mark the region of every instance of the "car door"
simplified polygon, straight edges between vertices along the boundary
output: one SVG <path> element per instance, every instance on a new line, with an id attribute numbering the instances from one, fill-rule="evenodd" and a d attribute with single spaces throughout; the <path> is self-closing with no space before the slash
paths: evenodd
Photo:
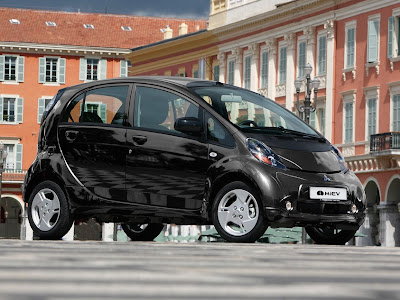
<path id="1" fill-rule="evenodd" d="M 126 136 L 127 130 L 125 126 L 127 101 L 132 87 L 128 84 L 113 84 L 94 88 L 82 92 L 69 103 L 59 125 L 59 138 L 60 146 L 66 162 L 74 176 L 91 192 L 95 195 L 109 200 L 120 201 L 126 201 L 125 178 Z"/>
<path id="2" fill-rule="evenodd" d="M 160 88 L 142 85 L 138 85 L 135 89 L 134 105 L 131 111 L 130 121 L 133 121 L 133 128 L 129 128 L 127 132 L 127 143 L 128 147 L 126 179 L 127 189 L 127 201 L 138 204 L 181 209 L 199 209 L 202 204 L 205 184 L 206 172 L 210 163 L 208 159 L 208 146 L 203 134 L 197 136 L 184 134 L 175 130 L 174 125 L 175 120 L 180 117 L 195 117 L 202 118 L 202 110 L 194 103 L 177 93 Z"/>

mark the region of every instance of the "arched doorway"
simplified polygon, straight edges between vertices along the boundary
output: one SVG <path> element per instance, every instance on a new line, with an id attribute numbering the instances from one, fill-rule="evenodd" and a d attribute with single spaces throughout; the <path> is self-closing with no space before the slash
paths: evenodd
<path id="1" fill-rule="evenodd" d="M 11 197 L 6 196 L 0 199 L 0 238 L 15 239 L 20 239 L 22 219 L 23 208 L 18 200 Z"/>
<path id="2" fill-rule="evenodd" d="M 365 235 L 356 239 L 356 246 L 371 246 L 380 244 L 380 236 L 379 227 L 380 223 L 378 207 L 380 203 L 380 193 L 379 188 L 377 182 L 373 177 L 367 183 L 364 188 L 367 200 L 366 218 L 363 224 L 359 230 L 359 234 Z"/>
<path id="3" fill-rule="evenodd" d="M 386 199 L 385 204 L 380 206 L 381 214 L 382 233 L 384 236 L 383 238 L 385 246 L 400 246 L 400 216 L 399 212 L 400 194 L 400 175 L 396 175 L 391 178 L 388 184 L 386 195 Z"/>

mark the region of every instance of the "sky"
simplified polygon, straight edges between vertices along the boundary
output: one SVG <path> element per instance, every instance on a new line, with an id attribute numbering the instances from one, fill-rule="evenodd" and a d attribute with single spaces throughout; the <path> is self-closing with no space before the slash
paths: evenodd
<path id="1" fill-rule="evenodd" d="M 207 19 L 209 14 L 210 0 L 0 0 L 0 7 L 7 7 L 31 9 L 50 10 L 58 10 L 74 12 L 80 11 L 85 12 L 105 13 L 146 16 L 161 17 L 171 17 L 197 19 Z"/>

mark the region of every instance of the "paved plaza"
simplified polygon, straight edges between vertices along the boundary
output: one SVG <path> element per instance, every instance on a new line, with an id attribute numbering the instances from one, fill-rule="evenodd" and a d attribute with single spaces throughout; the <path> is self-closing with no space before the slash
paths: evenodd
<path id="1" fill-rule="evenodd" d="M 108 300 L 113 299 L 295 299 L 400 299 L 400 248 L 302 245 L 203 243 L 114 242 L 43 241 L 0 240 L 0 300 L 22 300 L 47 299 L 51 300 L 78 299 Z"/>

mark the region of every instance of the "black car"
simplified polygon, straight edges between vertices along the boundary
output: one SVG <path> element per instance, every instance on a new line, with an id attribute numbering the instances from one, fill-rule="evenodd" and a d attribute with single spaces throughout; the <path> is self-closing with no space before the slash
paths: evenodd
<path id="1" fill-rule="evenodd" d="M 124 230 L 132 240 L 152 240 L 162 231 L 163 223 L 186 224 L 213 224 L 224 239 L 231 242 L 253 242 L 262 236 L 268 226 L 277 227 L 303 226 L 316 243 L 343 244 L 350 240 L 364 220 L 366 203 L 363 188 L 356 176 L 348 169 L 340 152 L 321 135 L 290 112 L 274 102 L 258 94 L 219 82 L 177 77 L 131 77 L 92 82 L 61 89 L 46 108 L 42 120 L 39 137 L 37 157 L 27 173 L 24 186 L 24 198 L 28 205 L 28 217 L 35 235 L 43 239 L 59 239 L 68 232 L 74 220 L 94 217 L 101 222 L 121 222 Z"/>

